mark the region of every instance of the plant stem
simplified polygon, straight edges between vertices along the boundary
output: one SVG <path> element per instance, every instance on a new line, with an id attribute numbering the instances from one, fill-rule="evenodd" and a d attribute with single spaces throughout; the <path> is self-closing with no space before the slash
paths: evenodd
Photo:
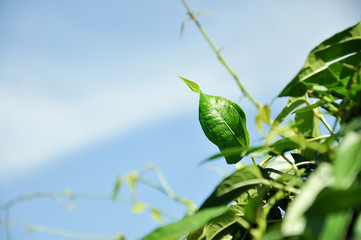
<path id="1" fill-rule="evenodd" d="M 306 142 L 309 142 L 316 141 L 329 138 L 331 135 L 321 135 L 323 136 L 313 137 L 315 138 L 306 139 Z"/>
<path id="2" fill-rule="evenodd" d="M 270 159 L 274 158 L 272 157 L 274 156 L 270 155 L 268 156 L 260 162 L 259 166 L 263 167 L 265 163 L 266 164 Z"/>
<path id="3" fill-rule="evenodd" d="M 214 44 L 197 19 L 196 14 L 192 11 L 188 5 L 185 0 L 181 0 L 183 4 L 187 10 L 187 12 L 190 17 L 195 23 L 198 28 L 199 29 L 206 40 L 216 54 L 219 60 L 224 66 L 232 76 L 235 80 L 243 93 L 257 108 L 261 107 L 261 104 L 256 101 L 250 94 L 242 84 L 234 71 L 226 62 L 220 53 L 220 51 L 216 48 Z"/>
<path id="4" fill-rule="evenodd" d="M 331 134 L 335 134 L 335 133 L 330 126 L 326 120 L 323 115 L 318 112 L 317 113 L 317 108 L 313 108 L 312 111 L 313 109 L 314 114 L 325 126 Z M 309 106 L 313 105 L 306 99 L 306 104 Z"/>
<path id="5" fill-rule="evenodd" d="M 306 161 L 304 162 L 303 162 L 295 164 L 295 166 L 300 167 L 298 166 L 308 165 L 315 164 L 315 161 Z M 292 167 L 290 168 L 286 171 L 282 174 L 287 174 L 289 172 L 294 168 Z"/>

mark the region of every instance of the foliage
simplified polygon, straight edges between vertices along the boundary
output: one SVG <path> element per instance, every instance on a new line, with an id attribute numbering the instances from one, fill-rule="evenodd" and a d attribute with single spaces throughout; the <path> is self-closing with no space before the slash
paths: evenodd
<path id="1" fill-rule="evenodd" d="M 227 164 L 236 164 L 237 170 L 218 184 L 210 195 L 193 215 L 188 216 L 177 222 L 159 228 L 142 239 L 178 239 L 185 236 L 187 240 L 241 239 L 360 239 L 361 207 L 361 107 L 361 22 L 325 40 L 310 52 L 303 67 L 277 97 L 289 97 L 289 101 L 272 122 L 269 105 L 261 105 L 246 94 L 259 110 L 256 119 L 257 128 L 263 133 L 263 123 L 271 125 L 263 146 L 249 146 L 249 136 L 246 125 L 246 114 L 239 105 L 224 98 L 205 94 L 197 84 L 185 78 L 180 77 L 194 92 L 199 94 L 199 120 L 206 137 L 220 149 L 220 153 L 213 156 L 209 159 L 224 157 Z M 265 157 L 260 163 L 248 166 L 238 163 L 245 157 Z M 197 20 L 195 15 L 183 1 L 193 19 L 211 45 L 213 45 Z M 231 70 L 216 50 L 217 55 L 226 68 Z M 325 117 L 335 122 L 332 129 Z M 230 72 L 240 84 L 235 74 Z"/>
<path id="2" fill-rule="evenodd" d="M 151 164 L 141 171 L 117 177 L 112 196 L 103 196 L 76 194 L 67 189 L 64 193 L 35 193 L 14 198 L 0 207 L 0 216 L 4 215 L 4 220 L 0 219 L 0 224 L 6 226 L 6 236 L 10 239 L 9 225 L 12 225 L 9 216 L 10 207 L 20 202 L 44 197 L 53 199 L 66 209 L 71 210 L 74 200 L 79 198 L 111 200 L 131 204 L 131 212 L 138 213 L 148 211 L 155 221 L 161 224 L 164 217 L 176 219 L 163 211 L 137 199 L 136 188 L 139 183 L 146 185 L 164 194 L 187 209 L 185 216 L 181 219 L 170 224 L 161 226 L 141 239 L 146 240 L 176 240 L 181 238 L 189 240 L 235 240 L 258 239 L 266 240 L 289 239 L 361 239 L 361 67 L 361 22 L 329 38 L 314 48 L 309 54 L 304 65 L 298 73 L 280 93 L 277 98 L 288 97 L 288 102 L 272 121 L 270 105 L 257 102 L 243 86 L 235 73 L 225 61 L 208 36 L 187 4 L 182 0 L 191 20 L 193 20 L 224 66 L 235 80 L 241 91 L 255 106 L 258 111 L 255 122 L 262 135 L 264 124 L 270 125 L 262 146 L 250 146 L 250 138 L 246 124 L 246 113 L 238 104 L 219 96 L 212 96 L 202 92 L 200 87 L 193 81 L 180 77 L 192 91 L 199 95 L 199 122 L 207 138 L 219 148 L 220 152 L 211 157 L 206 161 L 224 157 L 227 164 L 235 164 L 236 170 L 221 181 L 198 209 L 194 205 L 190 200 L 179 197 L 172 191 L 161 171 Z M 32 225 L 26 227 L 32 231 L 42 231 L 67 236 L 87 239 L 95 236 Z M 118 194 L 124 182 L 128 184 L 131 199 L 118 198 Z M 159 184 L 144 177 L 147 172 L 154 172 L 158 178 Z M 239 161 L 247 157 L 253 159 L 253 164 L 248 166 Z M 264 157 L 257 165 L 254 157 Z M 69 199 L 69 206 L 63 202 L 62 198 Z M 120 233 L 116 239 L 126 239 Z M 330 120 L 334 121 L 333 128 L 328 124 Z"/>

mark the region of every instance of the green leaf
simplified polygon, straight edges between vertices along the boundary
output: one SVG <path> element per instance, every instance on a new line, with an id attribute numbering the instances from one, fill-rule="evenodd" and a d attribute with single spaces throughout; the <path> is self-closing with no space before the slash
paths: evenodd
<path id="1" fill-rule="evenodd" d="M 317 118 L 314 111 L 320 112 L 319 111 L 318 109 L 314 109 L 309 111 L 303 112 L 296 112 L 295 120 L 296 124 L 296 126 L 302 135 L 307 138 L 317 137 L 320 136 L 320 122 L 319 118 Z"/>
<path id="2" fill-rule="evenodd" d="M 303 82 L 319 83 L 321 85 L 338 85 L 339 79 L 333 70 L 326 63 L 346 56 L 347 55 L 361 50 L 361 21 L 359 23 L 337 34 L 326 40 L 312 50 L 306 60 L 305 64 L 299 72 L 287 86 L 283 90 L 279 95 L 279 97 L 286 96 L 300 96 L 306 93 L 307 89 Z"/>
<path id="3" fill-rule="evenodd" d="M 185 235 L 191 232 L 193 232 L 201 228 L 206 224 L 216 217 L 217 217 L 229 211 L 226 206 L 219 206 L 221 207 L 216 207 L 202 210 L 197 212 L 193 215 L 186 217 L 177 222 L 168 225 L 162 226 L 156 229 L 152 232 L 143 238 L 141 240 L 176 240 Z"/>
<path id="4" fill-rule="evenodd" d="M 200 89 L 198 85 L 194 82 L 185 78 L 184 78 L 180 76 L 178 77 L 181 78 L 188 86 L 192 91 L 196 93 L 200 93 Z"/>
<path id="5" fill-rule="evenodd" d="M 353 183 L 360 172 L 361 168 L 361 134 L 354 132 L 349 132 L 344 138 L 340 144 L 334 160 L 334 176 L 336 181 L 334 186 L 345 189 L 350 187 Z"/>
<path id="6" fill-rule="evenodd" d="M 202 209 L 210 207 L 223 205 L 227 204 L 238 197 L 239 195 L 262 182 L 264 180 L 265 174 L 260 167 L 253 165 L 239 169 L 232 174 L 223 180 L 216 188 L 213 192 L 202 205 L 199 209 Z"/>
<path id="7" fill-rule="evenodd" d="M 199 108 L 199 120 L 203 130 L 208 139 L 213 143 L 218 146 L 221 152 L 227 149 L 237 147 L 249 147 L 249 135 L 246 126 L 246 117 L 244 112 L 241 107 L 231 101 L 221 97 L 214 96 L 203 94 L 201 91 L 200 95 Z M 228 164 L 237 163 L 243 157 L 239 156 L 232 156 L 230 157 L 225 157 Z"/>
<path id="8" fill-rule="evenodd" d="M 303 187 L 301 193 L 297 195 L 295 199 L 292 203 L 287 210 L 281 229 L 282 229 L 282 233 L 286 236 L 289 236 L 301 234 L 305 230 L 306 224 L 306 218 L 304 215 L 307 210 L 312 204 L 321 190 L 330 185 L 333 184 L 332 169 L 331 165 L 327 163 L 321 163 L 313 174 L 310 175 Z"/>

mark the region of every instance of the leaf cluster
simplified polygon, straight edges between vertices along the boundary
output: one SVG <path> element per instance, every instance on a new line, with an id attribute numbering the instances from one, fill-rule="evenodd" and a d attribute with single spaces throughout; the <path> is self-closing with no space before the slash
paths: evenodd
<path id="1" fill-rule="evenodd" d="M 207 138 L 219 148 L 220 152 L 209 159 L 224 157 L 227 164 L 236 164 L 237 170 L 222 180 L 194 214 L 185 217 L 177 222 L 160 227 L 142 239 L 146 240 L 173 239 L 185 238 L 189 240 L 239 239 L 361 239 L 361 175 L 361 22 L 329 38 L 314 48 L 309 54 L 303 67 L 277 97 L 289 97 L 288 103 L 272 121 L 270 105 L 258 105 L 256 124 L 262 133 L 264 124 L 271 125 L 262 146 L 251 146 L 246 124 L 246 114 L 239 105 L 223 97 L 213 96 L 203 93 L 197 84 L 187 79 L 182 78 L 191 90 L 199 94 L 199 121 Z M 259 164 L 250 165 L 238 164 L 245 157 L 264 157 Z M 326 119 L 335 121 L 333 129 Z"/>

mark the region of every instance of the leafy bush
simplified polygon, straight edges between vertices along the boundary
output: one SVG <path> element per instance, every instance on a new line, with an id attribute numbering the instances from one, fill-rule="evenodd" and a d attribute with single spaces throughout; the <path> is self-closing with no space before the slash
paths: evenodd
<path id="1" fill-rule="evenodd" d="M 298 73 L 280 93 L 276 98 L 289 97 L 288 102 L 273 121 L 270 116 L 270 106 L 262 105 L 253 99 L 240 83 L 237 77 L 224 61 L 198 22 L 195 15 L 183 1 L 188 10 L 191 19 L 193 19 L 215 51 L 218 57 L 239 84 L 242 90 L 258 109 L 256 120 L 257 127 L 263 132 L 263 123 L 271 124 L 263 146 L 249 146 L 249 136 L 246 125 L 246 115 L 239 105 L 222 97 L 206 95 L 195 82 L 182 78 L 192 91 L 199 94 L 199 120 L 206 137 L 220 149 L 220 153 L 209 159 L 224 157 L 227 164 L 236 164 L 237 170 L 218 184 L 210 195 L 193 215 L 187 215 L 180 221 L 160 227 L 142 239 L 145 240 L 170 240 L 184 237 L 189 240 L 236 239 L 361 239 L 361 184 L 360 180 L 361 158 L 361 22 L 327 39 L 312 50 L 309 54 L 304 65 Z M 254 160 L 254 164 L 247 166 L 239 162 L 247 156 Z M 329 133 L 321 135 L 321 123 Z M 258 165 L 255 160 L 255 156 L 264 158 Z M 331 119 L 335 122 L 332 128 L 328 123 Z"/>

